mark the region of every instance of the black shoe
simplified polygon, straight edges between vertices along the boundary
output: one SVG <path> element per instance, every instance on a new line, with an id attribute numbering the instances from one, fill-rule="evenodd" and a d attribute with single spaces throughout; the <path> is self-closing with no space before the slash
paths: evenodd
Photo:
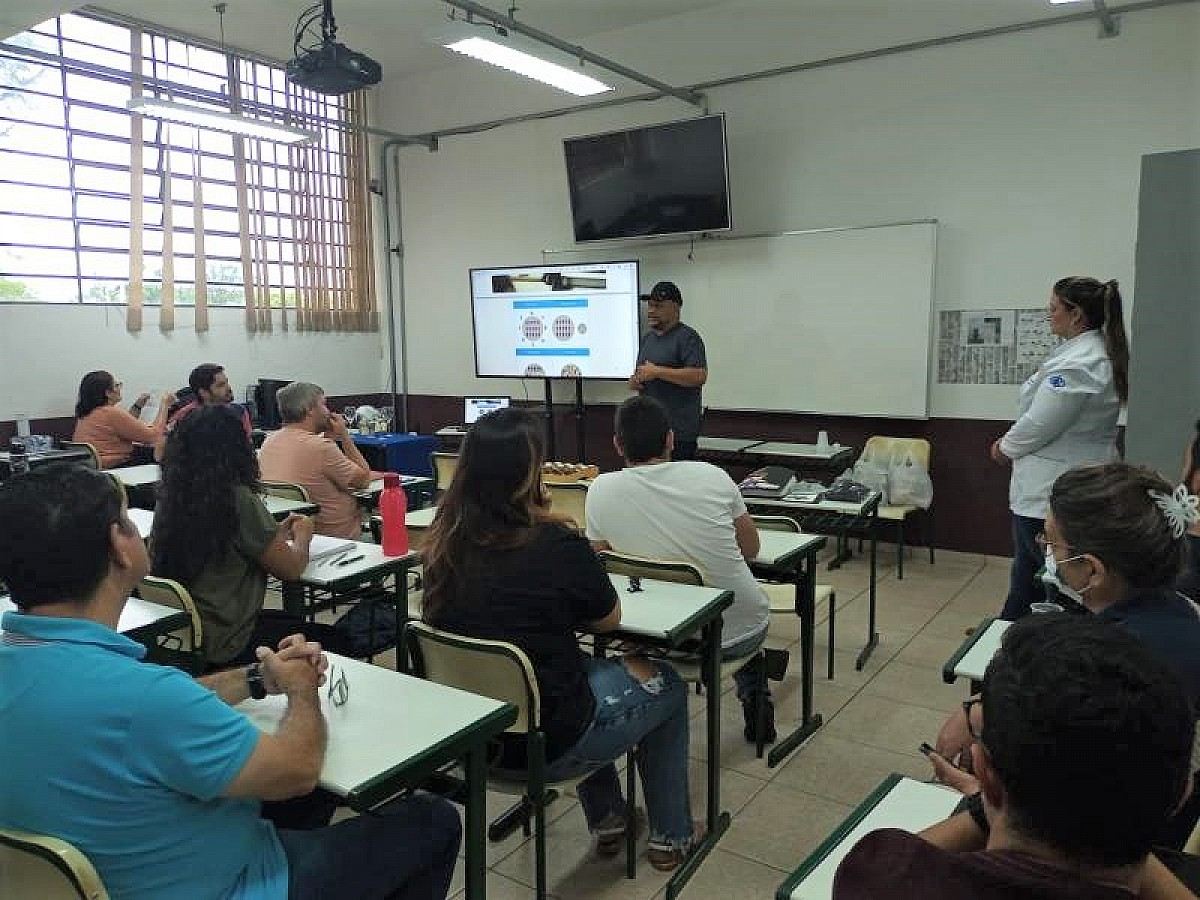
<path id="1" fill-rule="evenodd" d="M 758 743 L 757 739 L 758 735 L 757 706 L 755 700 L 751 699 L 743 702 L 744 725 L 744 738 L 751 743 Z M 777 737 L 774 719 L 774 707 L 772 701 L 768 699 L 763 703 L 764 709 L 762 739 L 763 744 L 773 743 Z"/>

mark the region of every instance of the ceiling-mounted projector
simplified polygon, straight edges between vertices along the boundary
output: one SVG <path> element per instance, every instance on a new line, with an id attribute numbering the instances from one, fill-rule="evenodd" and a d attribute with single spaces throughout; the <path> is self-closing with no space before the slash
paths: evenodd
<path id="1" fill-rule="evenodd" d="M 336 41 L 336 29 L 331 0 L 325 1 L 304 11 L 297 21 L 294 38 L 294 57 L 286 66 L 286 78 L 297 85 L 326 95 L 341 95 L 380 83 L 383 67 L 375 60 Z M 319 20 L 320 26 L 319 36 L 311 33 Z"/>

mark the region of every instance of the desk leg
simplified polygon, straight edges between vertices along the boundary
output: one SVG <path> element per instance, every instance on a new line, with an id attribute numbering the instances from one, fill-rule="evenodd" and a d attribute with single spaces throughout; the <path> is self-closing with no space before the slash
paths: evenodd
<path id="1" fill-rule="evenodd" d="M 467 796 L 465 806 L 465 897 L 469 900 L 486 900 L 486 850 L 485 837 L 486 815 L 486 764 L 484 747 L 476 747 L 466 753 L 465 760 Z"/>
<path id="2" fill-rule="evenodd" d="M 827 562 L 827 570 L 832 571 L 839 569 L 843 563 L 850 561 L 853 555 L 850 549 L 850 543 L 848 535 L 844 530 L 837 535 L 835 546 L 835 552 L 833 557 Z"/>
<path id="3" fill-rule="evenodd" d="M 666 893 L 667 900 L 674 900 L 730 825 L 730 814 L 721 811 L 720 796 L 720 693 L 721 621 L 719 616 L 703 628 L 703 640 L 706 658 L 705 674 L 707 737 L 708 741 L 706 834 L 703 840 L 694 845 L 690 854 L 669 880 Z"/>
<path id="4" fill-rule="evenodd" d="M 870 568 L 868 640 L 856 661 L 856 670 L 862 671 L 871 654 L 878 644 L 878 634 L 876 630 L 877 574 L 877 514 L 870 519 Z"/>
<path id="5" fill-rule="evenodd" d="M 815 643 L 815 613 L 816 557 L 815 551 L 805 557 L 796 573 L 795 592 L 796 613 L 800 619 L 801 629 L 801 672 L 802 686 L 800 702 L 801 713 L 799 726 L 793 733 L 778 742 L 769 752 L 767 758 L 768 768 L 773 768 L 819 729 L 823 721 L 822 716 L 813 712 L 813 690 Z"/>

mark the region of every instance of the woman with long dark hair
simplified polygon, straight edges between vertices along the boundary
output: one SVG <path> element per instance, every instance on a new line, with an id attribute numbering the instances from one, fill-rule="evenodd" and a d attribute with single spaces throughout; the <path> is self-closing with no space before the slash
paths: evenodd
<path id="1" fill-rule="evenodd" d="M 678 866 L 694 838 L 687 784 L 688 725 L 685 688 L 676 672 L 665 664 L 638 657 L 599 660 L 582 652 L 576 641 L 576 631 L 604 632 L 618 627 L 621 613 L 618 596 L 588 541 L 573 524 L 551 512 L 541 477 L 544 452 L 539 424 L 528 412 L 513 407 L 483 415 L 467 434 L 455 473 L 435 516 L 425 548 L 423 618 L 434 627 L 469 636 L 513 642 L 530 656 L 541 696 L 549 779 L 566 778 L 592 773 L 578 786 L 579 799 L 601 856 L 615 855 L 623 843 L 625 803 L 613 761 L 633 746 L 644 788 L 650 832 L 649 862 L 661 871 Z M 505 744 L 497 768 L 522 771 L 526 764 L 520 744 Z"/>
<path id="2" fill-rule="evenodd" d="M 204 631 L 203 652 L 211 668 L 254 662 L 257 646 L 275 647 L 285 636 L 301 631 L 333 650 L 339 642 L 332 627 L 303 622 L 300 617 L 274 610 L 263 611 L 268 574 L 284 580 L 297 580 L 307 564 L 314 523 L 308 517 L 294 514 L 278 524 L 266 509 L 259 491 L 259 470 L 257 458 L 240 420 L 240 411 L 225 405 L 202 406 L 180 421 L 168 436 L 151 540 L 153 574 L 178 581 L 188 589 L 200 613 Z"/>
<path id="3" fill-rule="evenodd" d="M 154 443 L 161 437 L 165 426 L 168 408 L 175 396 L 167 391 L 154 420 L 149 424 L 143 423 L 138 417 L 149 398 L 146 394 L 140 395 L 128 411 L 119 406 L 122 399 L 122 384 L 108 371 L 98 370 L 86 373 L 80 382 L 75 410 L 76 422 L 72 440 L 91 444 L 96 449 L 102 468 L 111 468 L 135 462 L 151 462 Z M 137 444 L 145 446 L 139 457 Z"/>
<path id="4" fill-rule="evenodd" d="M 1047 311 L 1051 333 L 1065 340 L 1021 387 L 1018 420 L 992 445 L 991 456 L 998 463 L 1012 466 L 1009 495 L 1014 549 L 1009 591 L 1001 617 L 1012 622 L 1030 613 L 1030 604 L 1046 598 L 1037 576 L 1043 558 L 1034 538 L 1042 531 L 1051 486 L 1060 474 L 1077 466 L 1117 459 L 1116 439 L 1119 410 L 1128 397 L 1129 351 L 1123 321 L 1123 304 L 1116 280 L 1103 283 L 1091 277 L 1067 277 L 1055 282 Z"/>

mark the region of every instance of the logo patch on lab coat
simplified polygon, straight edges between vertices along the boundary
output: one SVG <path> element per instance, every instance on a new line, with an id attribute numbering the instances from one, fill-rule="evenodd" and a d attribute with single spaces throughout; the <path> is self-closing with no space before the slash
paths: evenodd
<path id="1" fill-rule="evenodd" d="M 1060 389 L 1066 387 L 1066 380 L 1061 374 L 1052 374 L 1047 379 L 1047 383 L 1051 388 Z"/>

